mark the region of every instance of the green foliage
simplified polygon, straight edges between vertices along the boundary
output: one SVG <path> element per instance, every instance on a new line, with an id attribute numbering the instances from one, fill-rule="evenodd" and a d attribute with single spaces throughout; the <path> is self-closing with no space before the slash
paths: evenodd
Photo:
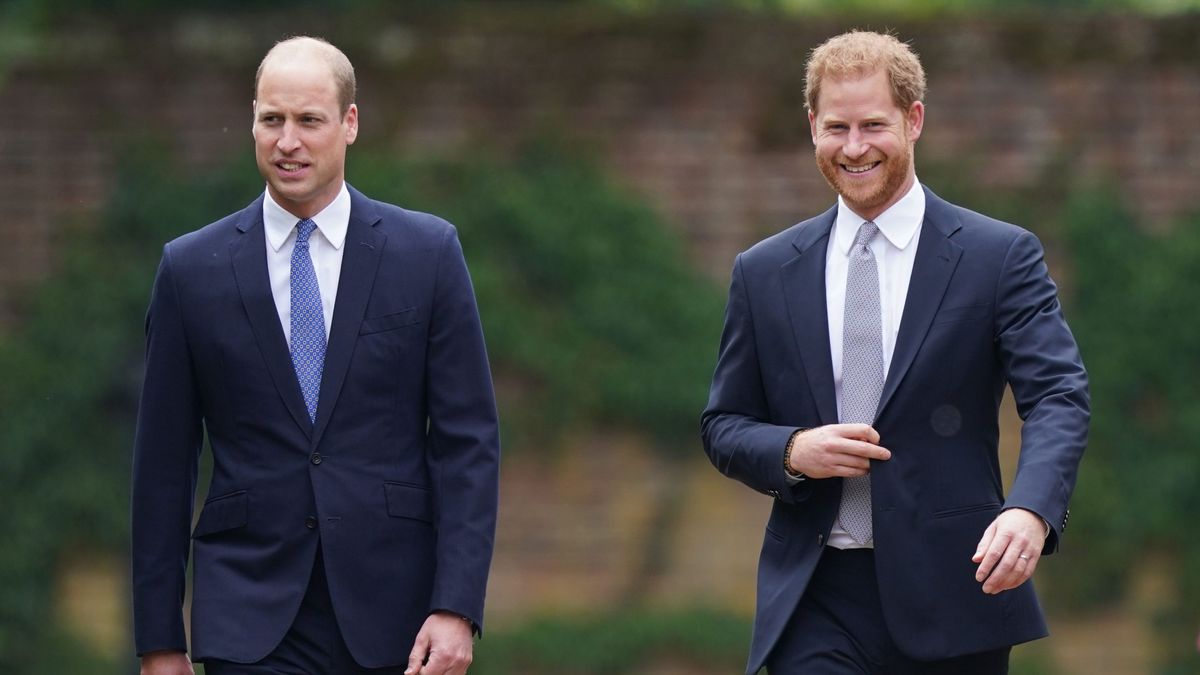
<path id="1" fill-rule="evenodd" d="M 653 663 L 665 663 L 694 666 L 701 673 L 736 673 L 744 668 L 750 633 L 749 620 L 714 610 L 699 609 L 690 611 L 646 611 L 620 612 L 584 618 L 547 617 L 506 632 L 491 632 L 477 644 L 475 662 L 471 669 L 472 675 L 620 675 L 646 672 Z"/>
<path id="2" fill-rule="evenodd" d="M 552 143 L 530 145 L 508 166 L 485 161 L 416 163 L 355 160 L 351 180 L 368 195 L 440 214 L 458 224 L 479 298 L 491 358 L 499 376 L 506 434 L 516 447 L 553 440 L 554 435 L 568 429 L 611 423 L 653 434 L 663 449 L 692 451 L 699 410 L 703 408 L 721 323 L 722 297 L 686 265 L 680 246 L 655 215 L 589 164 L 568 158 Z"/>
<path id="3" fill-rule="evenodd" d="M 71 227 L 62 239 L 58 272 L 31 293 L 19 332 L 0 343 L 0 372 L 6 373 L 0 388 L 0 472 L 6 487 L 0 491 L 0 509 L 9 515 L 4 547 L 0 549 L 0 576 L 20 582 L 0 585 L 0 672 L 26 672 L 25 665 L 32 663 L 37 639 L 48 624 L 48 600 L 57 560 L 64 549 L 80 541 L 119 551 L 127 541 L 128 478 L 141 343 L 140 328 L 160 243 L 190 224 L 215 215 L 212 203 L 197 202 L 197 195 L 219 195 L 211 186 L 198 186 L 194 192 L 154 164 L 122 167 L 118 190 L 100 222 L 91 228 Z"/>
<path id="4" fill-rule="evenodd" d="M 1200 428 L 1200 340 L 1200 316 L 1193 309 L 1200 290 L 1200 215 L 1184 220 L 1166 232 L 1152 232 L 1137 226 L 1108 190 L 1078 194 L 1067 206 L 1064 222 L 1075 259 L 1075 291 L 1071 317 L 1092 381 L 1093 417 L 1090 442 L 1076 498 L 1070 545 L 1084 547 L 1080 559 L 1088 564 L 1071 570 L 1075 588 L 1095 594 L 1127 587 L 1136 564 L 1151 552 L 1166 556 L 1180 567 L 1171 604 L 1161 609 L 1156 634 L 1162 636 L 1166 656 L 1194 663 L 1195 608 L 1200 605 L 1200 543 L 1195 536 L 1194 517 L 1200 510 L 1200 455 L 1194 447 Z"/>

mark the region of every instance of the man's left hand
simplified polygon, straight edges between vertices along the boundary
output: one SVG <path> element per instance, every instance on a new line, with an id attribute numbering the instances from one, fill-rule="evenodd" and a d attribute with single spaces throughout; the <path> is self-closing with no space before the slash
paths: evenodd
<path id="1" fill-rule="evenodd" d="M 994 594 L 1015 588 L 1031 577 L 1040 558 L 1047 534 L 1045 522 L 1036 513 L 1020 508 L 1011 508 L 1000 513 L 987 529 L 978 545 L 972 561 L 979 564 L 975 579 L 983 584 L 982 589 L 985 593 Z"/>
<path id="2" fill-rule="evenodd" d="M 472 661 L 473 647 L 473 634 L 472 623 L 451 612 L 438 611 L 428 617 L 417 636 L 409 658 L 405 675 L 464 675 Z"/>

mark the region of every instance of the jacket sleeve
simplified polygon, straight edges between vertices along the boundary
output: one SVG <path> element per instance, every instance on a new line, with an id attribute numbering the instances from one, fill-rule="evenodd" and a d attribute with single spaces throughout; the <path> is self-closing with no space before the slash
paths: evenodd
<path id="1" fill-rule="evenodd" d="M 743 271 L 743 255 L 735 260 L 717 363 L 711 386 L 708 404 L 701 417 L 701 435 L 706 452 L 717 469 L 727 476 L 739 480 L 752 488 L 788 503 L 806 500 L 811 491 L 811 480 L 789 485 L 783 467 L 783 458 L 786 445 L 797 427 L 772 424 L 757 349 L 752 308 Z"/>
<path id="2" fill-rule="evenodd" d="M 146 319 L 145 369 L 133 453 L 131 490 L 132 582 L 136 650 L 139 656 L 154 650 L 187 650 L 182 610 L 190 541 L 190 529 L 202 439 L 201 415 L 195 379 L 168 245 L 160 263 Z"/>
<path id="3" fill-rule="evenodd" d="M 481 323 L 465 260 L 456 232 L 452 228 L 447 231 L 440 249 L 428 347 L 426 387 L 429 404 L 429 449 L 437 502 L 437 565 L 430 610 L 449 610 L 470 619 L 478 630 L 482 630 L 484 598 L 493 548 L 498 505 L 499 435 L 497 411 Z"/>
<path id="4" fill-rule="evenodd" d="M 1007 252 L 997 291 L 997 349 L 1013 394 L 1019 416 L 1024 421 L 1017 472 L 1004 508 L 1022 507 L 1040 515 L 1052 526 L 1043 553 L 1054 553 L 1069 515 L 1068 503 L 1075 485 L 1078 467 L 1087 442 L 1090 408 L 1088 380 L 1076 343 L 1063 317 L 1055 285 L 1048 274 L 1041 245 L 1033 235 L 1025 231 L 1014 240 Z"/>

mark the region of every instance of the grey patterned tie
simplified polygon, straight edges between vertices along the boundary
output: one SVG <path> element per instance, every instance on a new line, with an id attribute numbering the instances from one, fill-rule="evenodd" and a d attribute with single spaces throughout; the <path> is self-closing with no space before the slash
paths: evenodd
<path id="1" fill-rule="evenodd" d="M 867 221 L 859 229 L 849 255 L 843 328 L 841 422 L 873 424 L 884 383 L 879 275 L 876 260 L 868 245 L 879 230 L 873 222 Z M 871 489 L 869 475 L 845 479 L 838 518 L 842 528 L 859 544 L 872 542 Z"/>

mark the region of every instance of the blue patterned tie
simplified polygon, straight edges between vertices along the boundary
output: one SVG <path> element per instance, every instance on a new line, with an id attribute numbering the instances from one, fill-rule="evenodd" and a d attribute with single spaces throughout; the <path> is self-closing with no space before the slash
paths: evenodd
<path id="1" fill-rule="evenodd" d="M 844 312 L 842 366 L 841 423 L 873 424 L 882 392 L 884 380 L 879 275 L 876 260 L 868 245 L 878 232 L 878 226 L 867 220 L 859 229 L 850 252 Z M 838 522 L 857 543 L 866 544 L 873 540 L 870 475 L 844 479 Z"/>
<path id="2" fill-rule="evenodd" d="M 291 357 L 302 392 L 310 421 L 315 422 L 326 347 L 326 335 L 323 309 L 319 286 L 309 249 L 309 237 L 317 226 L 311 219 L 302 219 L 297 224 L 297 236 L 291 259 L 291 310 L 290 315 Z"/>

